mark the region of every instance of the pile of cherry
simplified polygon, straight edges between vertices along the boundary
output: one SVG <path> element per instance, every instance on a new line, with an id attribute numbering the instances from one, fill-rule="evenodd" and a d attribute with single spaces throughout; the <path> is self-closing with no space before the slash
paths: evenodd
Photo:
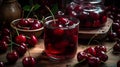
<path id="1" fill-rule="evenodd" d="M 108 55 L 106 54 L 107 50 L 107 48 L 106 47 L 102 45 L 100 45 L 93 47 L 89 47 L 83 51 L 78 53 L 77 56 L 77 60 L 81 63 L 85 63 L 83 62 L 88 63 L 89 66 L 92 67 L 97 67 L 101 64 L 100 63 L 104 62 L 108 60 Z"/>
<path id="2" fill-rule="evenodd" d="M 108 39 L 111 41 L 116 41 L 116 42 L 113 47 L 113 52 L 116 53 L 120 54 L 120 8 L 118 8 L 114 6 L 107 6 L 106 9 L 108 17 L 112 19 L 113 20 L 113 24 L 112 25 L 111 30 L 108 34 Z M 120 67 L 120 61 L 119 59 L 117 66 L 118 67 Z"/>
<path id="3" fill-rule="evenodd" d="M 38 42 L 38 40 L 36 36 L 34 35 L 32 35 L 28 37 L 29 36 L 24 36 L 23 34 L 19 34 L 13 37 L 11 34 L 11 32 L 8 28 L 4 28 L 4 29 L 0 31 L 0 54 L 7 53 L 6 56 L 6 58 L 7 62 L 4 62 L 0 61 L 0 67 L 6 67 L 7 64 L 14 64 L 20 57 L 24 56 L 24 55 L 27 51 L 29 53 L 28 49 L 31 47 L 34 47 Z M 22 63 L 24 67 L 35 67 L 35 63 L 36 63 L 34 58 L 33 57 L 29 55 L 29 56 L 23 58 Z M 9 47 L 10 49 L 10 50 L 8 53 L 7 51 Z"/>

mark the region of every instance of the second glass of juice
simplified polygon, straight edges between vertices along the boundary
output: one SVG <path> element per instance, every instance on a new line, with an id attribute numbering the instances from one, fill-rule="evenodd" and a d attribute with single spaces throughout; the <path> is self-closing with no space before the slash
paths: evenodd
<path id="1" fill-rule="evenodd" d="M 47 18 L 45 23 L 44 26 L 44 37 L 45 53 L 51 58 L 57 60 L 63 60 L 70 59 L 74 57 L 77 51 L 78 40 L 78 36 L 79 22 L 76 18 L 65 16 L 60 16 L 53 18 L 55 17 L 49 16 L 49 18 Z"/>

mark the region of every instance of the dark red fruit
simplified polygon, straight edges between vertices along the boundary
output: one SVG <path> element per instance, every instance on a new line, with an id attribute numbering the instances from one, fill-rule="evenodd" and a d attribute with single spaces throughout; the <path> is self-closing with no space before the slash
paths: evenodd
<path id="1" fill-rule="evenodd" d="M 117 43 L 113 46 L 113 50 L 119 52 L 120 52 L 120 44 L 118 43 Z"/>
<path id="2" fill-rule="evenodd" d="M 6 43 L 10 43 L 10 37 L 8 36 L 3 36 L 2 41 L 5 41 Z"/>
<path id="3" fill-rule="evenodd" d="M 57 19 L 59 20 L 58 21 L 59 23 L 64 25 L 64 24 L 68 22 L 68 19 L 66 18 L 61 17 Z"/>
<path id="4" fill-rule="evenodd" d="M 106 62 L 108 59 L 108 57 L 104 51 L 100 51 L 97 53 L 97 57 L 103 62 Z"/>
<path id="5" fill-rule="evenodd" d="M 97 52 L 102 51 L 107 52 L 107 48 L 105 46 L 101 45 L 97 46 L 95 46 L 96 53 Z"/>
<path id="6" fill-rule="evenodd" d="M 32 30 L 42 28 L 43 26 L 41 22 L 37 20 L 34 20 L 34 23 L 31 24 L 31 28 L 30 29 Z"/>
<path id="7" fill-rule="evenodd" d="M 12 64 L 16 62 L 17 61 L 19 57 L 16 51 L 11 51 L 13 52 L 8 53 L 6 57 L 8 62 Z"/>
<path id="8" fill-rule="evenodd" d="M 89 67 L 98 67 L 100 63 L 100 59 L 96 57 L 89 57 L 88 60 Z"/>
<path id="9" fill-rule="evenodd" d="M 60 36 L 64 34 L 64 30 L 63 30 L 59 28 L 55 29 L 53 33 L 56 35 L 59 35 Z"/>
<path id="10" fill-rule="evenodd" d="M 9 36 L 10 36 L 10 30 L 8 28 L 4 28 L 2 32 L 2 35 L 6 36 L 4 35 Z"/>
<path id="11" fill-rule="evenodd" d="M 5 67 L 4 63 L 1 61 L 0 62 L 0 67 Z"/>
<path id="12" fill-rule="evenodd" d="M 34 58 L 30 56 L 28 57 L 24 57 L 22 61 L 22 63 L 24 67 L 35 67 L 36 62 Z"/>
<path id="13" fill-rule="evenodd" d="M 90 54 L 94 56 L 96 56 L 96 50 L 92 47 L 90 47 L 85 50 L 83 51 Z"/>
<path id="14" fill-rule="evenodd" d="M 117 63 L 117 67 L 120 67 L 120 59 Z"/>
<path id="15" fill-rule="evenodd" d="M 4 41 L 0 41 L 0 53 L 2 53 L 6 52 L 8 48 L 8 44 Z"/>
<path id="16" fill-rule="evenodd" d="M 18 24 L 23 27 L 27 27 L 29 24 L 29 22 L 25 19 L 20 19 L 20 22 Z"/>
<path id="17" fill-rule="evenodd" d="M 23 56 L 26 52 L 27 50 L 27 46 L 24 46 L 27 44 L 23 43 L 21 44 L 19 44 L 21 45 L 17 47 L 16 50 L 19 56 Z"/>
<path id="18" fill-rule="evenodd" d="M 28 46 L 33 47 L 38 43 L 38 40 L 36 36 L 35 35 L 31 35 L 29 39 L 27 40 L 28 44 Z"/>
<path id="19" fill-rule="evenodd" d="M 117 37 L 117 33 L 115 32 L 109 32 L 108 35 L 107 35 L 110 41 L 115 41 L 115 40 Z"/>
<path id="20" fill-rule="evenodd" d="M 89 14 L 92 19 L 97 20 L 99 19 L 99 15 L 97 13 L 91 12 Z"/>
<path id="21" fill-rule="evenodd" d="M 117 32 L 120 27 L 120 24 L 118 23 L 113 23 L 112 26 L 113 31 Z"/>
<path id="22" fill-rule="evenodd" d="M 77 55 L 77 59 L 80 63 L 81 62 L 87 61 L 88 56 L 87 53 L 83 52 L 79 52 Z"/>
<path id="23" fill-rule="evenodd" d="M 26 41 L 26 37 L 23 35 L 21 34 L 15 37 L 15 42 L 19 44 L 27 42 Z"/>

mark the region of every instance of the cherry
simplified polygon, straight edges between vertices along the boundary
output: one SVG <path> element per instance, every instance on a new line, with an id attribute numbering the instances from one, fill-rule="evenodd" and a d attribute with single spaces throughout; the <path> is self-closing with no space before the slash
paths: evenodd
<path id="1" fill-rule="evenodd" d="M 117 63 L 117 67 L 120 67 L 120 59 Z"/>
<path id="2" fill-rule="evenodd" d="M 52 32 L 56 35 L 59 35 L 60 36 L 64 34 L 64 30 L 63 30 L 59 28 L 56 29 Z"/>
<path id="3" fill-rule="evenodd" d="M 0 53 L 2 53 L 6 52 L 8 48 L 8 44 L 4 41 L 0 41 Z"/>
<path id="4" fill-rule="evenodd" d="M 117 43 L 113 46 L 113 50 L 119 52 L 120 52 L 120 44 L 118 43 Z"/>
<path id="5" fill-rule="evenodd" d="M 84 52 L 89 53 L 94 56 L 96 56 L 96 50 L 92 47 L 90 47 L 85 50 L 84 51 Z"/>
<path id="6" fill-rule="evenodd" d="M 98 20 L 99 19 L 99 15 L 98 14 L 94 12 L 90 12 L 89 14 L 91 18 L 95 19 L 93 20 Z"/>
<path id="7" fill-rule="evenodd" d="M 32 30 L 41 28 L 43 26 L 39 23 L 34 23 L 32 24 L 30 29 Z"/>
<path id="8" fill-rule="evenodd" d="M 10 37 L 8 36 L 3 36 L 2 41 L 6 41 L 6 43 L 10 43 Z"/>
<path id="9" fill-rule="evenodd" d="M 38 42 L 38 40 L 36 36 L 35 35 L 31 35 L 29 39 L 27 41 L 30 47 L 34 47 Z"/>
<path id="10" fill-rule="evenodd" d="M 17 47 L 16 50 L 19 56 L 23 56 L 26 52 L 27 51 L 27 47 L 25 43 L 21 43 L 23 44 L 19 44 L 21 45 Z"/>
<path id="11" fill-rule="evenodd" d="M 12 64 L 16 62 L 17 61 L 19 57 L 16 51 L 11 51 L 13 52 L 7 53 L 6 59 L 7 57 L 7 61 Z"/>
<path id="12" fill-rule="evenodd" d="M 115 32 L 109 32 L 108 35 L 107 35 L 110 41 L 115 41 L 115 40 L 117 37 L 117 33 Z"/>
<path id="13" fill-rule="evenodd" d="M 22 61 L 23 66 L 26 67 L 35 67 L 36 62 L 34 58 L 30 56 L 26 57 L 24 57 Z"/>
<path id="14" fill-rule="evenodd" d="M 26 37 L 22 34 L 19 35 L 15 37 L 15 42 L 19 44 L 27 42 L 26 41 Z"/>
<path id="15" fill-rule="evenodd" d="M 99 46 L 95 46 L 96 53 L 97 52 L 102 51 L 107 52 L 107 48 L 106 47 L 102 45 L 97 45 Z"/>
<path id="16" fill-rule="evenodd" d="M 88 60 L 89 67 L 98 67 L 100 63 L 100 59 L 96 57 L 89 57 Z"/>
<path id="17" fill-rule="evenodd" d="M 77 55 L 77 59 L 79 62 L 84 61 L 82 62 L 87 61 L 88 56 L 87 53 L 83 52 L 78 52 Z"/>
<path id="18" fill-rule="evenodd" d="M 2 32 L 2 35 L 6 36 L 4 35 L 9 36 L 10 36 L 10 30 L 8 28 L 4 28 Z"/>
<path id="19" fill-rule="evenodd" d="M 104 23 L 107 22 L 107 16 L 103 16 L 102 19 L 103 24 Z"/>
<path id="20" fill-rule="evenodd" d="M 100 27 L 101 24 L 99 20 L 97 20 L 93 22 L 93 27 Z"/>
<path id="21" fill-rule="evenodd" d="M 108 59 L 108 57 L 104 51 L 100 51 L 97 53 L 97 57 L 103 62 L 107 61 Z"/>
<path id="22" fill-rule="evenodd" d="M 64 25 L 64 24 L 68 22 L 68 19 L 66 18 L 61 17 L 57 19 L 59 20 L 58 21 L 59 23 Z"/>
<path id="23" fill-rule="evenodd" d="M 120 24 L 118 23 L 113 23 L 112 26 L 113 31 L 117 32 L 120 27 Z"/>
<path id="24" fill-rule="evenodd" d="M 74 11 L 70 11 L 69 14 L 69 16 L 73 17 L 77 17 L 78 16 L 76 12 Z"/>
<path id="25" fill-rule="evenodd" d="M 0 67 L 5 67 L 4 63 L 1 61 L 0 62 Z"/>
<path id="26" fill-rule="evenodd" d="M 63 15 L 65 14 L 61 11 L 59 11 L 58 10 L 57 15 Z"/>
<path id="27" fill-rule="evenodd" d="M 25 19 L 20 19 L 19 23 L 18 24 L 23 27 L 25 27 L 29 25 L 29 22 Z"/>

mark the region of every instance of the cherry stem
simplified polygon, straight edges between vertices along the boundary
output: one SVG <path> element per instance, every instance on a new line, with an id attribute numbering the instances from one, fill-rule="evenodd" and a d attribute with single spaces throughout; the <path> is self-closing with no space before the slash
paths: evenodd
<path id="1" fill-rule="evenodd" d="M 19 33 L 17 29 L 16 30 L 17 35 L 19 35 Z"/>
<path id="2" fill-rule="evenodd" d="M 29 12 L 30 13 L 28 13 L 26 18 L 28 18 L 30 14 L 34 8 L 34 6 L 32 6 Z"/>
<path id="3" fill-rule="evenodd" d="M 56 24 L 55 20 L 55 16 L 54 15 L 48 6 L 45 7 L 49 10 L 49 11 L 53 18 L 54 23 Z"/>
<path id="4" fill-rule="evenodd" d="M 96 33 L 95 35 L 91 37 L 88 43 L 89 46 L 92 41 L 97 35 Z"/>
<path id="5" fill-rule="evenodd" d="M 10 43 L 10 49 L 12 53 L 12 41 Z M 10 39 L 12 40 L 12 36 L 10 32 Z"/>

